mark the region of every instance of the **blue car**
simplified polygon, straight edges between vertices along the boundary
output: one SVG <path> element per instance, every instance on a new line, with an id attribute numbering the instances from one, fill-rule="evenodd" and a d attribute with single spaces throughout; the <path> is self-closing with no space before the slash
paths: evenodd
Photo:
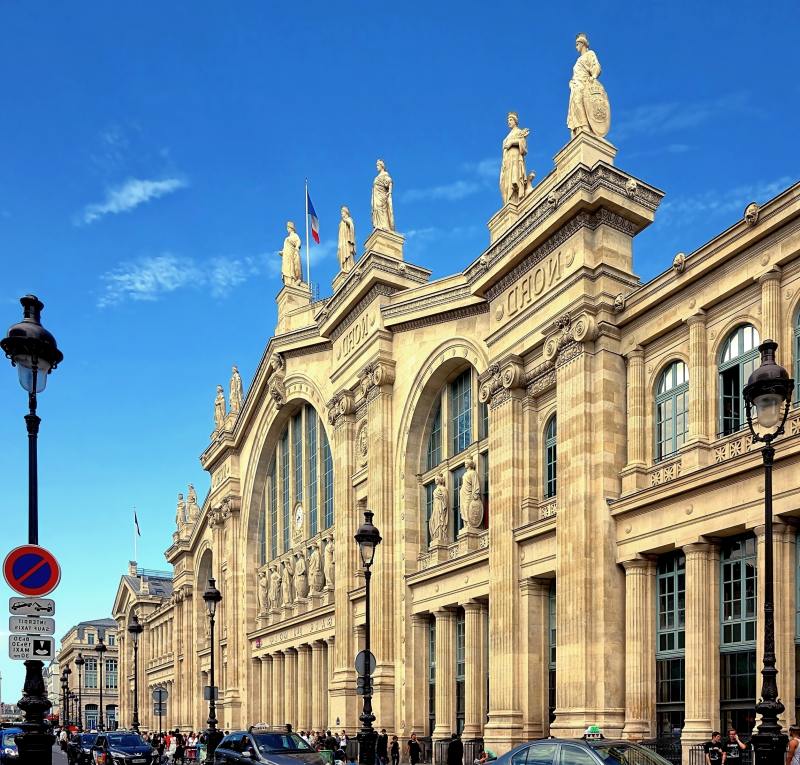
<path id="1" fill-rule="evenodd" d="M 568 739 L 549 738 L 529 742 L 518 746 L 498 758 L 495 765 L 669 765 L 668 761 L 651 750 L 627 740 L 611 740 L 602 738 L 590 739 Z"/>
<path id="2" fill-rule="evenodd" d="M 21 728 L 15 727 L 10 728 L 3 728 L 0 732 L 2 739 L 0 742 L 0 762 L 4 763 L 17 762 L 18 758 L 18 751 L 15 739 L 17 735 L 23 732 Z"/>

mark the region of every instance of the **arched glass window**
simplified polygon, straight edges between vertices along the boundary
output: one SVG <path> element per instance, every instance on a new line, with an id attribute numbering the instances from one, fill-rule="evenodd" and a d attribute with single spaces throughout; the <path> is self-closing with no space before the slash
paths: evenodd
<path id="1" fill-rule="evenodd" d="M 655 452 L 656 460 L 661 460 L 674 453 L 684 444 L 688 431 L 688 372 L 686 364 L 680 360 L 670 363 L 659 377 L 656 389 L 655 436 Z"/>
<path id="2" fill-rule="evenodd" d="M 795 382 L 795 387 L 794 391 L 795 399 L 795 404 L 800 403 L 800 309 L 795 317 L 794 338 L 794 362 L 795 372 L 794 376 Z"/>
<path id="3" fill-rule="evenodd" d="M 758 365 L 760 340 L 758 331 L 751 325 L 743 325 L 731 332 L 722 348 L 719 363 L 719 435 L 726 435 L 736 432 L 746 424 L 746 419 L 742 392 L 750 375 Z"/>
<path id="4" fill-rule="evenodd" d="M 545 430 L 544 453 L 544 498 L 550 498 L 556 496 L 557 486 L 557 420 L 555 414 L 548 421 Z"/>
<path id="5" fill-rule="evenodd" d="M 291 530 L 297 507 L 302 504 L 306 535 L 311 537 L 332 526 L 334 521 L 333 486 L 333 460 L 325 429 L 315 409 L 306 404 L 292 416 L 277 440 L 277 446 L 269 464 L 265 494 L 265 519 L 259 529 L 259 543 L 265 552 L 261 562 L 266 563 L 266 550 L 267 546 L 270 561 L 279 555 L 278 539 L 281 540 L 281 554 L 291 548 Z"/>
<path id="6" fill-rule="evenodd" d="M 438 393 L 433 404 L 427 427 L 427 440 L 422 456 L 422 477 L 424 512 L 425 540 L 430 543 L 429 521 L 432 510 L 436 476 L 440 473 L 444 476 L 448 491 L 451 514 L 447 539 L 454 541 L 463 525 L 460 510 L 460 490 L 468 459 L 474 459 L 481 482 L 484 509 L 483 528 L 488 527 L 488 407 L 479 403 L 477 393 L 477 376 L 471 367 L 451 377 Z"/>

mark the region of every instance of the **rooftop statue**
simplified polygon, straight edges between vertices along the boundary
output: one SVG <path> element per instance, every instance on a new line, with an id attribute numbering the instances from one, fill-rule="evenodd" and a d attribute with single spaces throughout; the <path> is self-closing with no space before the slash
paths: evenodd
<path id="1" fill-rule="evenodd" d="M 587 36 L 583 33 L 576 36 L 576 49 L 579 55 L 574 65 L 572 78 L 569 83 L 570 93 L 567 122 L 573 137 L 584 131 L 589 132 L 602 138 L 606 136 L 610 128 L 610 106 L 605 89 L 598 79 L 601 72 L 600 64 L 594 51 L 590 50 Z"/>
<path id="2" fill-rule="evenodd" d="M 198 504 L 196 491 L 194 486 L 190 483 L 188 487 L 186 503 L 186 513 L 189 522 L 194 522 L 199 515 L 200 509 Z"/>
<path id="3" fill-rule="evenodd" d="M 230 408 L 232 413 L 238 413 L 241 409 L 243 401 L 243 386 L 240 374 L 236 365 L 232 366 L 232 374 L 230 382 Z"/>
<path id="4" fill-rule="evenodd" d="M 511 202 L 518 203 L 530 189 L 535 173 L 527 174 L 525 166 L 525 157 L 527 153 L 527 137 L 530 133 L 529 129 L 519 127 L 519 119 L 516 112 L 510 112 L 507 116 L 507 124 L 509 128 L 509 132 L 503 142 L 503 153 L 500 176 L 500 187 L 502 199 L 504 204 Z"/>
<path id="5" fill-rule="evenodd" d="M 282 262 L 281 273 L 284 285 L 289 286 L 295 286 L 301 284 L 301 264 L 300 255 L 301 241 L 296 231 L 294 223 L 290 221 L 286 223 L 287 231 L 287 235 L 285 239 L 281 253 Z"/>
<path id="6" fill-rule="evenodd" d="M 223 430 L 226 414 L 226 404 L 224 396 L 223 387 L 218 384 L 214 405 L 214 410 L 215 426 L 217 430 Z"/>
<path id="7" fill-rule="evenodd" d="M 183 494 L 179 492 L 178 496 L 176 514 L 176 525 L 179 530 L 186 524 L 186 505 Z"/>
<path id="8" fill-rule="evenodd" d="M 337 251 L 341 272 L 346 273 L 353 269 L 356 246 L 354 223 L 347 206 L 342 206 L 341 211 L 341 220 L 339 225 L 338 238 L 338 247 Z"/>
<path id="9" fill-rule="evenodd" d="M 372 223 L 374 229 L 382 229 L 393 232 L 395 228 L 393 211 L 392 196 L 393 181 L 386 170 L 384 160 L 378 159 L 376 165 L 378 173 L 373 183 L 372 196 Z"/>

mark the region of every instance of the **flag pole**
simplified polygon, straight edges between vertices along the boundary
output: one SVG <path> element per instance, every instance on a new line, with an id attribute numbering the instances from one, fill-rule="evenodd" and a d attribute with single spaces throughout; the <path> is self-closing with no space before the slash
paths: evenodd
<path id="1" fill-rule="evenodd" d="M 138 566 L 137 553 L 137 539 L 136 520 L 135 520 L 133 529 L 134 553 L 134 560 Z M 133 507 L 134 513 L 134 519 L 136 519 L 136 506 Z"/>
<path id="2" fill-rule="evenodd" d="M 309 290 L 311 290 L 310 267 L 310 252 L 309 231 L 308 190 L 308 181 L 306 177 L 305 182 L 305 231 L 307 269 L 307 279 Z"/>

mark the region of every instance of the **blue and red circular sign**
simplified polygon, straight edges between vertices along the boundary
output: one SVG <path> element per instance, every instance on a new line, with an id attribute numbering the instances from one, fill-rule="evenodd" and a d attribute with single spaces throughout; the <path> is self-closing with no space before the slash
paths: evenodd
<path id="1" fill-rule="evenodd" d="M 53 591 L 59 583 L 61 574 L 59 564 L 53 555 L 47 549 L 34 545 L 24 545 L 14 549 L 6 556 L 3 567 L 5 580 L 10 587 L 18 593 L 24 596 L 44 596 Z"/>

